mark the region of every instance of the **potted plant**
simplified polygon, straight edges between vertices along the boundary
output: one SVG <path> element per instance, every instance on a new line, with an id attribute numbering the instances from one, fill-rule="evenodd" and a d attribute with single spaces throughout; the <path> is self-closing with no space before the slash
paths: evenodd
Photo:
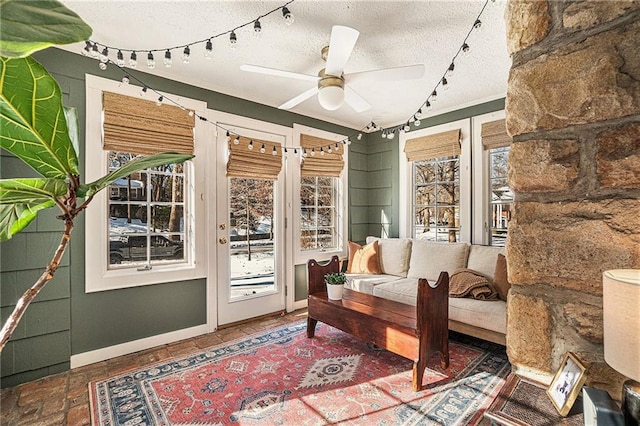
<path id="1" fill-rule="evenodd" d="M 346 284 L 347 279 L 345 274 L 341 272 L 337 273 L 331 273 L 324 276 L 327 287 L 327 292 L 329 300 L 338 300 L 342 299 L 342 295 L 345 282 Z"/>

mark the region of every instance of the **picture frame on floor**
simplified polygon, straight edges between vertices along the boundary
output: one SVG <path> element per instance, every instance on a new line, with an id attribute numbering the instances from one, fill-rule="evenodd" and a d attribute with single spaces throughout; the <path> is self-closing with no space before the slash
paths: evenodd
<path id="1" fill-rule="evenodd" d="M 579 394 L 586 379 L 586 369 L 581 363 L 575 355 L 570 352 L 566 352 L 561 363 L 559 368 L 549 386 L 546 392 L 559 414 L 565 416 L 569 413 L 576 399 Z"/>

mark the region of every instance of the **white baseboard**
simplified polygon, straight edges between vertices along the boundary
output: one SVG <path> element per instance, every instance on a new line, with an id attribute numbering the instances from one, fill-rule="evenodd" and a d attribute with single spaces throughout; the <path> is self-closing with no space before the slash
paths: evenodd
<path id="1" fill-rule="evenodd" d="M 188 328 L 124 343 L 71 356 L 70 361 L 70 368 L 75 368 L 102 361 L 115 357 L 130 354 L 139 351 L 149 349 L 154 347 L 205 334 L 208 332 L 208 326 L 205 324 Z"/>

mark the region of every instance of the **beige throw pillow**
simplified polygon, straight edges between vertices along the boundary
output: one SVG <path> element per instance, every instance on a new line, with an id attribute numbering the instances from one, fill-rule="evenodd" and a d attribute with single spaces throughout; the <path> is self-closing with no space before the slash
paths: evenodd
<path id="1" fill-rule="evenodd" d="M 497 292 L 500 299 L 506 301 L 507 299 L 508 292 L 511 286 L 508 280 L 507 273 L 507 267 L 506 258 L 503 254 L 499 254 L 497 258 L 493 280 L 494 287 Z"/>

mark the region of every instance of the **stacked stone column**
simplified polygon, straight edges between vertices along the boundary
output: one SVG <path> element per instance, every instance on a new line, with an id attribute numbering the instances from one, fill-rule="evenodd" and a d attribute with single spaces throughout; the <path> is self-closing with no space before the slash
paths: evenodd
<path id="1" fill-rule="evenodd" d="M 609 390 L 613 397 L 619 398 L 623 377 L 607 366 L 603 357 L 602 300 L 602 272 L 609 269 L 640 268 L 640 1 L 574 1 L 510 0 L 506 14 L 508 44 L 512 60 L 507 97 L 507 128 L 513 139 L 509 160 L 509 184 L 515 194 L 514 214 L 507 241 L 508 272 L 512 287 L 508 302 L 507 351 L 516 372 L 543 381 L 550 381 L 566 351 L 572 351 L 588 368 L 587 384 Z"/>

